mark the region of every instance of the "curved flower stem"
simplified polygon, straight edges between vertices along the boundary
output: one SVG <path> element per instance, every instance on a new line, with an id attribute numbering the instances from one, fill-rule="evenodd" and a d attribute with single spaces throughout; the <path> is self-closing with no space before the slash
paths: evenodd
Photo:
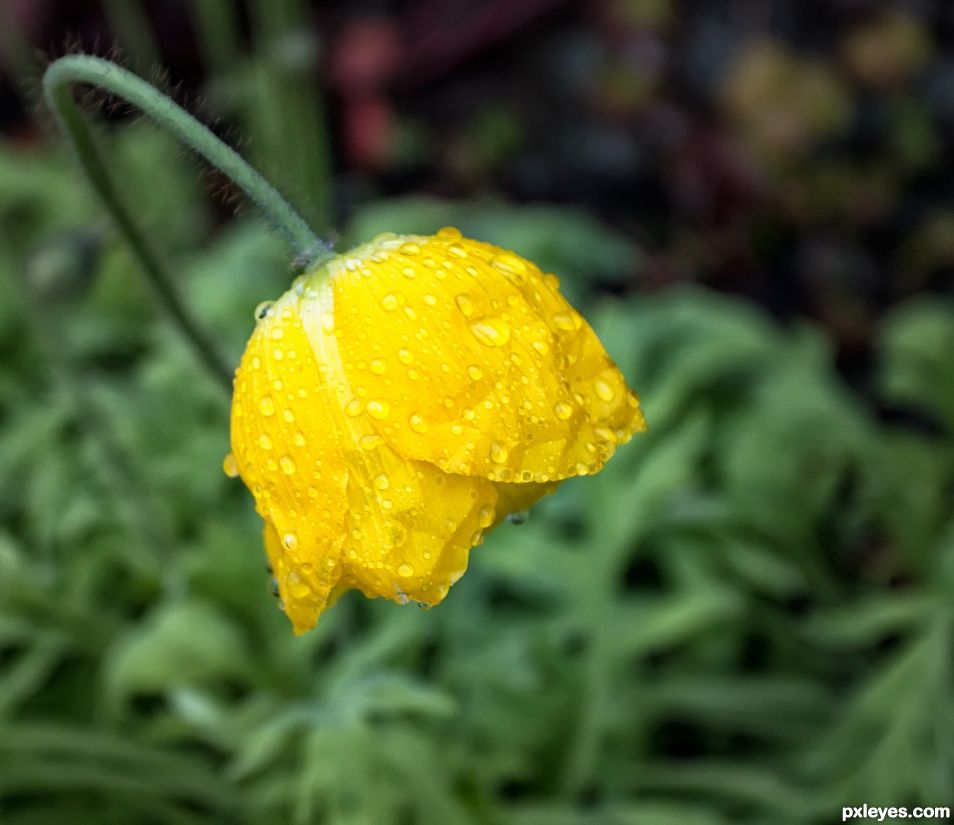
<path id="1" fill-rule="evenodd" d="M 80 83 L 101 87 L 131 103 L 172 133 L 240 186 L 265 214 L 275 228 L 284 234 L 302 262 L 312 262 L 327 250 L 321 241 L 276 189 L 235 152 L 198 121 L 144 80 L 106 60 L 84 55 L 73 55 L 58 59 L 47 68 L 43 78 L 44 97 L 64 134 L 69 138 L 83 171 L 117 224 L 172 317 L 189 340 L 204 364 L 230 391 L 232 370 L 191 314 L 156 251 L 124 203 L 109 173 L 108 165 L 97 149 L 90 130 L 72 96 L 71 85 Z"/>

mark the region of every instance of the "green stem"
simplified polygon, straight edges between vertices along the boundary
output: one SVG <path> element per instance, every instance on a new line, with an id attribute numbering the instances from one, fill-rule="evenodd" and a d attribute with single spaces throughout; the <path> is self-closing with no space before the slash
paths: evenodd
<path id="1" fill-rule="evenodd" d="M 276 229 L 284 234 L 303 264 L 312 263 L 327 252 L 324 245 L 283 197 L 239 155 L 194 118 L 149 84 L 133 74 L 105 60 L 85 55 L 62 57 L 49 66 L 43 77 L 44 96 L 61 129 L 70 140 L 83 171 L 117 224 L 172 317 L 189 340 L 203 363 L 231 391 L 232 370 L 191 314 L 157 253 L 127 208 L 110 176 L 108 166 L 98 151 L 90 131 L 72 96 L 71 85 L 81 83 L 101 87 L 131 103 L 172 133 L 239 185 L 265 214 Z"/>

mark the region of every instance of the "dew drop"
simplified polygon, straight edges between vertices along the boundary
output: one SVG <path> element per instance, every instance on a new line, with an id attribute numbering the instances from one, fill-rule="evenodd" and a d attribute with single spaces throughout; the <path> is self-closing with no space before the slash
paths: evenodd
<path id="1" fill-rule="evenodd" d="M 260 447 L 264 450 L 270 450 L 272 447 L 272 440 L 267 434 L 263 433 L 259 437 L 259 443 Z"/>
<path id="2" fill-rule="evenodd" d="M 491 262 L 494 267 L 506 273 L 519 276 L 525 273 L 527 268 L 526 263 L 519 258 L 509 253 L 501 253 L 494 257 Z"/>
<path id="3" fill-rule="evenodd" d="M 321 317 L 321 326 L 324 333 L 328 335 L 332 334 L 335 328 L 334 321 L 334 317 L 331 312 L 325 311 Z"/>
<path id="4" fill-rule="evenodd" d="M 436 305 L 437 301 L 434 295 L 430 293 L 426 293 L 423 297 L 424 302 L 429 306 L 433 306 Z"/>
<path id="5" fill-rule="evenodd" d="M 428 426 L 422 416 L 416 413 L 410 416 L 408 420 L 410 428 L 414 431 L 423 434 L 428 430 Z"/>
<path id="6" fill-rule="evenodd" d="M 268 315 L 274 302 L 268 301 L 264 301 L 257 305 L 254 311 L 254 318 L 257 320 L 261 320 L 268 316 Z"/>
<path id="7" fill-rule="evenodd" d="M 619 440 L 613 430 L 607 427 L 598 427 L 594 429 L 594 433 L 600 441 L 612 444 L 614 444 Z"/>
<path id="8" fill-rule="evenodd" d="M 452 243 L 447 246 L 447 251 L 449 254 L 459 258 L 463 258 L 467 257 L 467 250 L 460 244 Z"/>
<path id="9" fill-rule="evenodd" d="M 275 347 L 272 351 L 272 356 L 275 361 L 280 361 L 284 358 L 284 354 L 283 350 L 279 347 Z"/>
<path id="10" fill-rule="evenodd" d="M 374 434 L 369 434 L 361 437 L 359 444 L 364 451 L 371 451 L 375 449 L 383 443 L 381 436 Z"/>
<path id="11" fill-rule="evenodd" d="M 498 347 L 503 346 L 509 341 L 511 332 L 508 324 L 499 318 L 489 316 L 470 324 L 470 330 L 479 342 L 487 346 Z"/>
<path id="12" fill-rule="evenodd" d="M 286 454 L 280 458 L 279 465 L 282 471 L 286 475 L 291 475 L 295 473 L 296 469 L 296 465 L 294 460 L 291 456 Z"/>
<path id="13" fill-rule="evenodd" d="M 384 420 L 388 418 L 390 412 L 388 403 L 386 401 L 374 399 L 368 402 L 367 405 L 367 412 L 370 417 L 376 420 Z"/>
<path id="14" fill-rule="evenodd" d="M 573 407 L 565 402 L 559 402 L 554 405 L 554 414 L 561 420 L 567 420 L 573 415 Z"/>
<path id="15" fill-rule="evenodd" d="M 234 454 L 230 452 L 225 457 L 223 461 L 223 470 L 226 476 L 230 478 L 236 478 L 239 474 L 238 465 Z"/>
<path id="16" fill-rule="evenodd" d="M 274 402 L 271 396 L 265 395 L 259 400 L 259 410 L 263 416 L 269 417 L 273 415 L 275 411 L 275 407 Z"/>
<path id="17" fill-rule="evenodd" d="M 459 239 L 463 236 L 460 230 L 455 227 L 449 226 L 444 226 L 437 233 L 438 237 L 444 238 L 452 240 Z"/>
<path id="18" fill-rule="evenodd" d="M 615 393 L 612 387 L 605 381 L 602 379 L 596 378 L 593 385 L 597 396 L 602 400 L 606 402 L 612 401 L 615 397 Z"/>
<path id="19" fill-rule="evenodd" d="M 473 299 L 468 293 L 461 293 L 455 296 L 455 302 L 459 310 L 465 317 L 469 317 L 473 315 L 475 311 L 475 304 Z"/>
<path id="20" fill-rule="evenodd" d="M 458 423 L 456 423 L 451 426 L 450 430 L 452 435 L 459 436 L 463 434 L 464 430 L 463 426 Z"/>
<path id="21" fill-rule="evenodd" d="M 284 331 L 281 327 L 277 326 L 271 330 L 271 335 L 272 339 L 277 340 L 281 340 L 284 336 Z"/>
<path id="22" fill-rule="evenodd" d="M 482 378 L 483 374 L 482 370 L 476 365 L 470 365 L 467 369 L 468 376 L 474 381 L 478 381 Z"/>
<path id="23" fill-rule="evenodd" d="M 297 431 L 293 437 L 293 442 L 296 446 L 300 447 L 304 447 L 307 443 L 304 435 L 301 431 Z"/>
<path id="24" fill-rule="evenodd" d="M 420 251 L 420 246 L 413 242 L 406 242 L 399 247 L 399 251 L 403 254 L 409 256 L 416 256 Z"/>
<path id="25" fill-rule="evenodd" d="M 294 550 L 298 545 L 298 538 L 296 534 L 292 532 L 284 533 L 283 539 L 283 543 L 286 548 L 290 550 Z"/>
<path id="26" fill-rule="evenodd" d="M 543 278 L 544 283 L 554 291 L 559 291 L 560 287 L 560 279 L 555 275 L 551 273 L 547 273 Z"/>
<path id="27" fill-rule="evenodd" d="M 539 340 L 532 342 L 533 349 L 542 355 L 547 355 L 550 349 L 548 344 L 545 341 Z"/>
<path id="28" fill-rule="evenodd" d="M 390 486 L 390 480 L 387 475 L 382 473 L 377 476 L 374 480 L 374 484 L 376 488 L 380 491 L 387 490 Z"/>
<path id="29" fill-rule="evenodd" d="M 400 298 L 395 293 L 388 293 L 382 298 L 380 303 L 383 309 L 387 311 L 391 311 L 397 308 L 401 302 Z"/>
<path id="30" fill-rule="evenodd" d="M 416 271 L 414 267 L 408 266 L 404 266 L 401 271 L 403 276 L 409 279 L 413 279 L 416 275 Z"/>
<path id="31" fill-rule="evenodd" d="M 493 441 L 490 446 L 490 456 L 493 462 L 500 464 L 503 464 L 509 456 L 509 450 L 504 444 L 498 441 Z"/>
<path id="32" fill-rule="evenodd" d="M 283 419 L 288 423 L 293 423 L 295 420 L 295 416 L 293 410 L 290 408 L 284 408 L 282 415 Z"/>
<path id="33" fill-rule="evenodd" d="M 297 599 L 302 599 L 306 598 L 312 594 L 312 590 L 308 583 L 302 578 L 298 572 L 294 571 L 289 573 L 285 580 L 286 589 L 291 596 Z"/>
<path id="34" fill-rule="evenodd" d="M 413 356 L 410 350 L 404 348 L 398 349 L 398 358 L 401 363 L 406 364 L 410 364 L 413 360 Z"/>
<path id="35" fill-rule="evenodd" d="M 378 375 L 382 375 L 386 372 L 387 368 L 386 362 L 382 359 L 378 359 L 371 360 L 370 367 L 371 372 Z"/>
<path id="36" fill-rule="evenodd" d="M 564 331 L 574 331 L 580 328 L 581 322 L 577 315 L 570 313 L 558 313 L 553 316 L 552 321 L 557 328 Z"/>
<path id="37" fill-rule="evenodd" d="M 412 566 L 406 563 L 402 563 L 398 568 L 398 574 L 402 577 L 407 578 L 413 576 L 414 570 Z"/>
<path id="38" fill-rule="evenodd" d="M 478 511 L 478 525 L 482 528 L 487 528 L 493 523 L 495 512 L 493 507 L 489 505 L 482 505 Z"/>
<path id="39" fill-rule="evenodd" d="M 348 416 L 352 417 L 356 417 L 362 413 L 363 409 L 363 403 L 357 398 L 352 398 L 345 406 L 345 411 Z"/>

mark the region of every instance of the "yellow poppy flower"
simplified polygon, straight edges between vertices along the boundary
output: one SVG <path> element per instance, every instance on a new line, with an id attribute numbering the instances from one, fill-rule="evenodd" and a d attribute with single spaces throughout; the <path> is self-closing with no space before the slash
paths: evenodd
<path id="1" fill-rule="evenodd" d="M 446 228 L 433 236 L 380 235 L 370 243 L 332 258 L 301 278 L 275 303 L 263 307 L 235 377 L 231 425 L 232 453 L 226 458 L 226 472 L 243 477 L 265 522 L 265 545 L 286 611 L 297 633 L 313 627 L 323 609 L 341 592 L 355 587 L 368 596 L 431 605 L 440 602 L 466 569 L 470 549 L 509 513 L 525 509 L 567 477 L 595 473 L 645 422 L 637 399 L 587 323 L 560 295 L 558 279 L 516 255 Z"/>

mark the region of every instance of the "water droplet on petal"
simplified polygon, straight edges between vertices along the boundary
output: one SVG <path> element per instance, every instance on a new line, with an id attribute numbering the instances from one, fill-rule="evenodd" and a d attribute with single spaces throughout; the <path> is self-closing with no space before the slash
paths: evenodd
<path id="1" fill-rule="evenodd" d="M 298 544 L 298 538 L 296 534 L 292 532 L 284 533 L 283 539 L 283 543 L 286 548 L 290 550 L 294 550 Z"/>
<path id="2" fill-rule="evenodd" d="M 451 226 L 444 226 L 437 233 L 438 237 L 444 238 L 452 240 L 459 239 L 463 236 L 459 229 Z"/>
<path id="3" fill-rule="evenodd" d="M 410 416 L 408 421 L 411 428 L 415 432 L 423 434 L 428 430 L 428 426 L 422 416 L 416 413 Z"/>
<path id="4" fill-rule="evenodd" d="M 615 393 L 612 387 L 604 379 L 596 378 L 593 385 L 597 396 L 602 400 L 606 402 L 612 401 L 615 397 Z"/>
<path id="5" fill-rule="evenodd" d="M 321 327 L 325 334 L 329 335 L 334 332 L 334 317 L 331 312 L 325 311 L 321 317 Z"/>
<path id="6" fill-rule="evenodd" d="M 281 361 L 284 357 L 284 351 L 279 347 L 275 347 L 272 351 L 272 355 L 273 359 L 277 361 Z"/>
<path id="7" fill-rule="evenodd" d="M 533 347 L 540 355 L 547 355 L 550 349 L 549 345 L 545 341 L 539 340 L 532 342 Z"/>
<path id="8" fill-rule="evenodd" d="M 389 406 L 386 401 L 374 399 L 368 402 L 367 405 L 367 412 L 370 417 L 376 420 L 383 420 L 389 417 Z"/>
<path id="9" fill-rule="evenodd" d="M 509 340 L 511 331 L 509 325 L 501 319 L 489 316 L 470 324 L 470 330 L 479 342 L 487 346 L 499 347 L 505 345 Z"/>
<path id="10" fill-rule="evenodd" d="M 274 402 L 271 396 L 266 395 L 261 398 L 259 402 L 259 410 L 261 414 L 267 417 L 272 416 L 275 411 L 275 407 Z"/>
<path id="11" fill-rule="evenodd" d="M 509 456 L 509 451 L 505 444 L 498 441 L 493 441 L 490 446 L 490 457 L 495 463 L 502 464 L 506 461 Z"/>
<path id="12" fill-rule="evenodd" d="M 277 326 L 271 330 L 271 335 L 272 339 L 277 340 L 281 340 L 284 336 L 284 331 L 281 327 Z"/>
<path id="13" fill-rule="evenodd" d="M 401 299 L 395 293 L 387 293 L 381 300 L 381 307 L 387 311 L 391 311 L 397 308 L 401 304 Z"/>
<path id="14" fill-rule="evenodd" d="M 506 273 L 513 275 L 521 276 L 525 273 L 527 268 L 526 263 L 519 258 L 509 253 L 501 253 L 494 257 L 491 262 L 494 267 Z"/>
<path id="15" fill-rule="evenodd" d="M 465 317 L 469 317 L 473 315 L 475 311 L 475 304 L 473 299 L 468 293 L 461 293 L 455 296 L 455 302 L 458 308 Z"/>
<path id="16" fill-rule="evenodd" d="M 301 431 L 297 431 L 293 437 L 293 442 L 296 446 L 301 447 L 305 446 L 307 442 L 304 435 Z"/>
<path id="17" fill-rule="evenodd" d="M 470 365 L 467 369 L 468 375 L 472 380 L 477 381 L 481 379 L 483 375 L 483 371 L 476 365 Z"/>
<path id="18" fill-rule="evenodd" d="M 363 403 L 357 398 L 352 398 L 345 406 L 345 411 L 348 416 L 355 417 L 361 414 L 363 410 Z"/>
<path id="19" fill-rule="evenodd" d="M 369 434 L 361 437 L 359 443 L 362 449 L 366 451 L 371 451 L 375 449 L 383 443 L 383 439 L 381 436 L 374 434 Z"/>
<path id="20" fill-rule="evenodd" d="M 374 481 L 375 486 L 378 490 L 383 491 L 388 489 L 390 485 L 390 480 L 387 475 L 382 473 L 377 476 Z"/>
<path id="21" fill-rule="evenodd" d="M 486 528 L 493 524 L 495 512 L 493 507 L 489 505 L 482 505 L 478 511 L 478 525 L 482 528 Z"/>
<path id="22" fill-rule="evenodd" d="M 225 457 L 223 461 L 223 470 L 226 476 L 230 478 L 233 478 L 237 477 L 239 473 L 237 461 L 233 453 L 229 452 Z"/>
<path id="23" fill-rule="evenodd" d="M 378 358 L 371 361 L 370 366 L 371 371 L 375 374 L 380 375 L 385 373 L 387 369 L 386 362 L 382 359 Z"/>
<path id="24" fill-rule="evenodd" d="M 291 475 L 295 473 L 296 469 L 296 465 L 294 460 L 291 456 L 286 454 L 280 458 L 279 465 L 283 473 L 287 475 Z"/>
<path id="25" fill-rule="evenodd" d="M 263 433 L 259 437 L 259 443 L 260 447 L 264 450 L 270 450 L 272 447 L 272 440 L 267 434 Z"/>
<path id="26" fill-rule="evenodd" d="M 397 571 L 400 576 L 405 578 L 413 576 L 414 570 L 412 566 L 406 563 L 404 563 L 399 566 Z"/>
<path id="27" fill-rule="evenodd" d="M 273 302 L 269 301 L 264 301 L 257 305 L 254 311 L 254 318 L 257 320 L 261 320 L 268 316 L 271 309 Z"/>
<path id="28" fill-rule="evenodd" d="M 410 364 L 413 360 L 413 356 L 410 350 L 405 348 L 401 348 L 398 352 L 398 358 L 401 363 L 406 364 Z"/>
<path id="29" fill-rule="evenodd" d="M 567 420 L 573 415 L 573 407 L 565 402 L 559 402 L 554 405 L 554 412 L 557 417 L 562 420 Z"/>
<path id="30" fill-rule="evenodd" d="M 283 411 L 282 416 L 285 421 L 292 424 L 295 420 L 294 411 L 290 408 L 285 408 Z"/>
<path id="31" fill-rule="evenodd" d="M 409 279 L 413 279 L 416 275 L 416 268 L 409 266 L 404 266 L 401 271 L 404 276 Z"/>
<path id="32" fill-rule="evenodd" d="M 615 444 L 618 440 L 618 439 L 615 433 L 612 429 L 605 427 L 598 427 L 594 429 L 594 433 L 600 441 L 608 443 Z"/>
<path id="33" fill-rule="evenodd" d="M 406 242 L 400 246 L 399 251 L 403 254 L 409 256 L 416 256 L 420 251 L 420 247 L 418 244 L 411 242 Z"/>
<path id="34" fill-rule="evenodd" d="M 288 594 L 297 599 L 304 599 L 311 595 L 312 591 L 310 585 L 302 578 L 298 572 L 293 571 L 285 578 L 285 584 Z"/>
<path id="35" fill-rule="evenodd" d="M 555 326 L 559 329 L 565 331 L 574 331 L 580 328 L 582 324 L 581 320 L 577 314 L 573 313 L 559 313 L 554 315 L 552 319 Z"/>

